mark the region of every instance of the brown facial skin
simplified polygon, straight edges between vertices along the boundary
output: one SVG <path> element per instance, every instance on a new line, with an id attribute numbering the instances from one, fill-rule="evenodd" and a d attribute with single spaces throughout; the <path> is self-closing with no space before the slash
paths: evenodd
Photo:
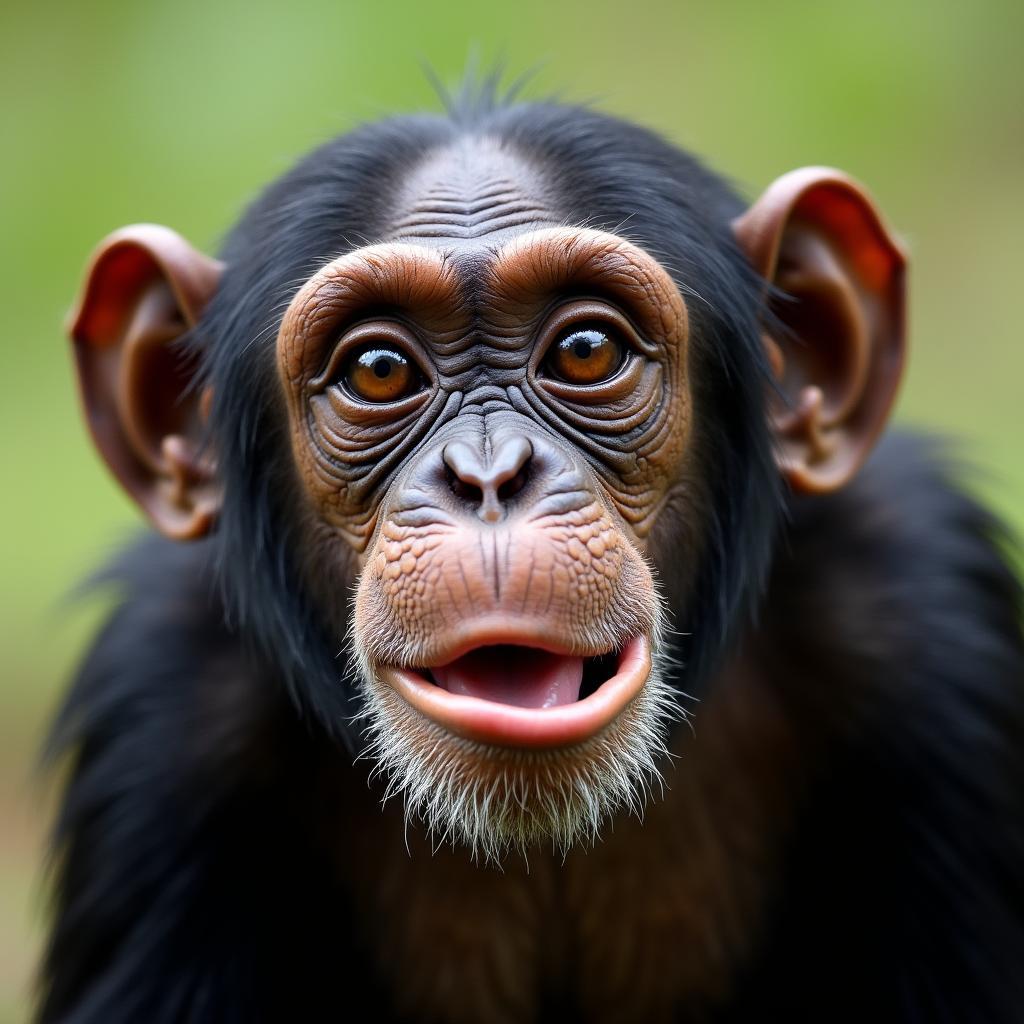
<path id="1" fill-rule="evenodd" d="M 541 178 L 530 164 L 488 138 L 468 138 L 435 152 L 411 172 L 394 197 L 391 227 L 379 241 L 331 260 L 299 288 L 280 325 L 276 353 L 303 518 L 302 551 L 316 601 L 340 636 L 347 623 L 362 682 L 371 752 L 410 808 L 441 832 L 491 854 L 548 837 L 565 845 L 595 832 L 616 807 L 638 804 L 663 750 L 665 721 L 683 713 L 659 669 L 660 602 L 652 568 L 657 544 L 671 543 L 678 576 L 698 560 L 707 468 L 694 455 L 702 414 L 694 399 L 691 326 L 686 304 L 667 270 L 642 248 L 617 235 L 563 224 Z M 765 340 L 780 386 L 772 405 L 780 471 L 794 488 L 821 493 L 843 485 L 866 457 L 891 407 L 903 359 L 903 258 L 865 194 L 841 173 L 812 167 L 780 178 L 732 227 L 756 271 L 795 297 L 773 311 L 786 330 Z M 112 235 L 95 256 L 72 328 L 86 413 L 98 445 L 120 480 L 163 532 L 178 539 L 200 536 L 214 525 L 221 496 L 214 452 L 203 444 L 204 404 L 174 346 L 215 292 L 221 268 L 167 229 L 140 225 Z M 685 602 L 687 579 L 671 579 L 673 596 Z"/>
<path id="2" fill-rule="evenodd" d="M 644 544 L 663 501 L 683 473 L 693 421 L 686 304 L 668 274 L 649 254 L 620 237 L 587 229 L 535 226 L 543 201 L 527 194 L 528 174 L 512 185 L 483 177 L 482 198 L 451 198 L 437 181 L 458 180 L 458 168 L 443 164 L 413 177 L 424 191 L 398 219 L 400 239 L 355 250 L 327 264 L 300 289 L 284 316 L 277 341 L 278 367 L 292 427 L 292 449 L 320 540 L 315 551 L 342 577 L 354 559 L 358 578 L 352 627 L 379 737 L 423 754 L 400 772 L 404 777 L 469 780 L 507 795 L 521 787 L 535 804 L 554 792 L 564 802 L 572 781 L 584 774 L 599 786 L 609 741 L 643 749 L 636 771 L 651 771 L 662 703 L 653 682 L 643 697 L 661 612 Z M 645 646 L 631 671 L 606 670 L 617 682 L 571 708 L 508 711 L 507 705 L 466 707 L 438 689 L 418 688 L 394 670 L 412 669 L 422 677 L 472 651 L 500 644 L 539 648 L 566 660 L 620 655 L 639 637 Z M 517 843 L 557 832 L 567 842 L 577 828 L 520 813 L 479 826 Z M 505 748 L 541 748 L 510 783 Z M 388 384 L 375 385 L 372 367 L 387 358 Z M 454 752 L 440 763 L 430 754 L 440 742 Z M 475 825 L 461 831 L 488 848 Z M 629 799 L 635 780 L 620 785 L 619 799 Z"/>
<path id="3" fill-rule="evenodd" d="M 644 538 L 685 454 L 690 422 L 686 366 L 687 320 L 684 302 L 665 272 L 644 252 L 615 236 L 575 229 L 548 229 L 530 233 L 490 253 L 473 242 L 457 255 L 412 245 L 384 245 L 356 251 L 328 265 L 305 285 L 286 313 L 278 340 L 279 364 L 293 426 L 293 449 L 309 494 L 323 520 L 344 534 L 365 567 L 358 590 L 356 628 L 373 650 L 398 649 L 401 664 L 442 664 L 458 642 L 447 639 L 471 618 L 493 616 L 519 620 L 531 633 L 579 653 L 601 654 L 636 627 L 652 628 L 651 576 L 640 555 Z M 392 339 L 418 358 L 425 386 L 402 401 L 377 406 L 357 400 L 339 379 L 339 366 L 368 338 Z M 542 368 L 552 340 L 575 323 L 607 323 L 629 342 L 623 364 L 607 382 L 580 386 L 559 381 Z M 461 296 L 474 287 L 485 291 L 488 305 L 475 314 Z M 398 320 L 366 321 L 361 310 L 395 306 Z M 502 486 L 525 467 L 529 476 L 509 500 L 501 500 Z M 481 493 L 469 501 L 450 487 L 449 472 Z M 380 476 L 400 462 L 400 475 L 379 500 Z M 617 301 L 570 299 L 582 289 Z"/>

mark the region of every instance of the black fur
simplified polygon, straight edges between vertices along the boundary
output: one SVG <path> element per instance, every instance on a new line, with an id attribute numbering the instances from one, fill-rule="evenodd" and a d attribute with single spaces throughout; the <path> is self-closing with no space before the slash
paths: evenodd
<path id="1" fill-rule="evenodd" d="M 1011 540 L 998 522 L 954 486 L 936 442 L 897 436 L 886 443 L 853 487 L 835 496 L 795 502 L 784 555 L 779 558 L 766 601 L 762 637 L 752 647 L 778 685 L 790 714 L 824 756 L 808 760 L 810 790 L 773 928 L 733 1020 L 757 1019 L 757 1007 L 773 1006 L 781 1020 L 1019 1021 L 1024 1014 L 1024 794 L 1024 602 L 1019 582 L 1006 562 Z M 839 1003 L 821 1018 L 810 1010 Z"/>
<path id="2" fill-rule="evenodd" d="M 887 444 L 843 495 L 782 504 L 765 421 L 758 283 L 734 244 L 727 223 L 742 205 L 722 181 L 645 130 L 587 111 L 557 105 L 460 104 L 452 117 L 411 117 L 364 128 L 321 148 L 273 186 L 249 210 L 224 244 L 227 275 L 193 339 L 216 397 L 211 433 L 226 482 L 226 505 L 215 537 L 187 548 L 147 539 L 110 572 L 125 596 L 82 669 L 54 732 L 51 755 L 70 755 L 73 764 L 55 838 L 56 915 L 42 979 L 40 1019 L 49 1022 L 335 1020 L 373 994 L 374 983 L 328 854 L 325 830 L 338 814 L 337 776 L 351 761 L 351 707 L 335 638 L 307 594 L 272 355 L 276 326 L 295 286 L 326 259 L 378 236 L 392 190 L 423 152 L 466 133 L 498 134 L 533 160 L 559 189 L 566 221 L 618 231 L 652 251 L 674 274 L 694 311 L 702 453 L 713 489 L 706 556 L 689 599 L 673 593 L 671 557 L 660 558 L 684 638 L 679 685 L 691 693 L 705 684 L 722 655 L 744 639 L 769 673 L 807 749 L 807 797 L 789 853 L 789 880 L 722 1019 L 1017 1021 L 1024 1013 L 1024 658 L 1021 593 L 999 545 L 1007 543 L 996 523 L 952 485 L 933 451 L 909 440 Z"/>

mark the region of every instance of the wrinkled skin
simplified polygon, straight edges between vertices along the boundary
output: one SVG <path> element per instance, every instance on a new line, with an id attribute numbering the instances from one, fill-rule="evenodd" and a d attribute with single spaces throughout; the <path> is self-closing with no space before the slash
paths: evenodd
<path id="1" fill-rule="evenodd" d="M 353 250 L 324 266 L 299 290 L 284 316 L 277 342 L 278 369 L 287 399 L 293 454 L 321 543 L 317 548 L 343 578 L 354 556 L 359 576 L 352 635 L 369 687 L 380 687 L 379 666 L 436 669 L 483 645 L 528 645 L 580 659 L 614 655 L 639 635 L 656 644 L 662 613 L 645 551 L 647 538 L 671 491 L 684 479 L 693 419 L 686 303 L 664 268 L 639 247 L 606 232 L 556 226 L 525 165 L 489 143 L 455 147 L 411 176 L 395 213 L 393 240 Z M 582 385 L 561 380 L 545 368 L 557 339 L 578 325 L 602 325 L 617 339 L 619 362 L 604 379 Z M 344 383 L 345 367 L 354 354 L 376 344 L 407 355 L 423 386 L 381 404 L 364 400 Z M 551 778 L 537 799 L 558 795 L 594 768 L 595 754 L 582 747 L 573 758 L 541 758 Z M 623 743 L 642 748 L 661 728 L 652 703 Z M 459 770 L 464 779 L 485 777 L 494 753 L 481 749 Z M 379 718 L 394 728 L 401 713 L 385 693 Z M 573 835 L 556 822 L 534 823 L 525 833 Z M 416 719 L 399 724 L 395 744 L 418 735 Z M 498 841 L 519 841 L 523 828 L 506 824 Z M 351 550 L 340 553 L 333 539 L 341 534 Z"/>
<path id="2" fill-rule="evenodd" d="M 528 235 L 494 253 L 479 238 L 439 251 L 409 244 L 376 246 L 342 257 L 317 274 L 292 302 L 277 345 L 282 378 L 287 384 L 295 453 L 308 494 L 327 525 L 342 531 L 370 568 L 360 583 L 360 607 L 368 618 L 385 612 L 390 635 L 397 629 L 413 661 L 425 654 L 426 638 L 452 625 L 480 602 L 497 613 L 552 617 L 551 631 L 570 639 L 594 629 L 606 638 L 622 632 L 612 618 L 629 587 L 640 587 L 649 606 L 651 581 L 638 554 L 685 456 L 691 405 L 686 373 L 686 310 L 681 296 L 656 262 L 631 244 L 602 233 L 551 228 Z M 397 304 L 430 346 L 428 353 L 416 344 L 430 385 L 399 404 L 377 409 L 354 401 L 331 375 L 345 355 L 346 337 L 330 352 L 340 326 L 360 318 L 361 308 Z M 590 387 L 570 386 L 537 373 L 551 337 L 575 319 L 630 324 L 616 308 L 595 300 L 564 306 L 564 297 L 583 289 L 614 296 L 640 327 L 627 365 L 608 383 Z M 460 500 L 447 485 L 443 452 L 460 448 L 459 479 L 483 478 L 485 500 L 523 465 L 501 466 L 503 452 L 525 441 L 529 478 L 510 502 L 496 502 L 495 522 L 488 522 L 472 501 Z M 467 307 L 463 295 L 484 288 L 488 303 L 479 312 Z M 362 322 L 356 341 L 377 328 Z M 539 558 L 541 570 L 530 580 L 529 565 Z M 558 323 L 547 328 L 553 306 Z"/>

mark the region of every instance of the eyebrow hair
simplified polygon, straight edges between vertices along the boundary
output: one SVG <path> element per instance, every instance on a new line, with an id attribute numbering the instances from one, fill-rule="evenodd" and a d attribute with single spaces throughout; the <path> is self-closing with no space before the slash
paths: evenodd
<path id="1" fill-rule="evenodd" d="M 369 306 L 387 304 L 416 311 L 420 320 L 442 333 L 468 326 L 469 320 L 464 308 L 462 282 L 455 263 L 439 250 L 407 243 L 389 242 L 361 248 L 337 258 L 318 270 L 296 293 L 282 319 L 277 340 L 280 362 L 289 376 L 312 376 L 324 345 L 318 343 L 328 335 L 352 313 Z"/>
<path id="2" fill-rule="evenodd" d="M 511 240 L 498 248 L 488 269 L 488 288 L 498 302 L 525 303 L 571 284 L 597 284 L 632 307 L 641 309 L 647 321 L 665 336 L 687 333 L 689 320 L 686 302 L 671 276 L 654 257 L 633 243 L 616 235 L 594 229 L 562 227 L 539 229 Z"/>
<path id="3" fill-rule="evenodd" d="M 321 268 L 297 291 L 280 325 L 281 364 L 289 375 L 311 376 L 320 362 L 323 345 L 318 342 L 353 311 L 382 303 L 407 309 L 435 336 L 469 330 L 473 322 L 470 296 L 483 291 L 492 307 L 503 308 L 514 319 L 519 309 L 537 305 L 553 293 L 575 284 L 595 284 L 641 314 L 648 331 L 664 339 L 685 337 L 688 332 L 687 304 L 670 276 L 655 258 L 633 243 L 609 233 L 584 227 L 539 228 L 495 247 L 481 246 L 436 248 L 409 242 L 383 242 L 351 251 Z"/>

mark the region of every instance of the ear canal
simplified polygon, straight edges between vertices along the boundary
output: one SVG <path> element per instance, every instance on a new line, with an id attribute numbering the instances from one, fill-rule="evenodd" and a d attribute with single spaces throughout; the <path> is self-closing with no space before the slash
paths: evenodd
<path id="1" fill-rule="evenodd" d="M 843 486 L 864 462 L 886 422 L 894 401 L 905 358 L 905 257 L 864 189 L 841 172 L 826 168 L 805 168 L 780 177 L 733 225 L 735 239 L 766 283 L 764 325 L 770 360 L 783 397 L 773 396 L 772 403 L 780 469 L 796 490 L 821 493 Z"/>
<path id="2" fill-rule="evenodd" d="M 204 447 L 204 424 L 208 398 L 197 390 L 197 358 L 182 344 L 185 334 L 196 326 L 219 282 L 223 265 L 201 253 L 170 229 L 154 225 L 137 225 L 120 230 L 100 244 L 87 271 L 81 299 L 69 323 L 85 415 L 96 445 L 120 483 L 162 533 L 177 540 L 203 536 L 212 526 L 221 500 L 212 453 Z"/>

